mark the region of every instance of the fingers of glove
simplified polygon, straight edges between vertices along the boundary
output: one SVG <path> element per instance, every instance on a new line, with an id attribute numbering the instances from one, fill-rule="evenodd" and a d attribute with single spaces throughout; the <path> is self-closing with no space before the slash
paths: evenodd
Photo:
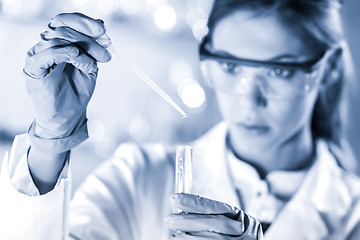
<path id="1" fill-rule="evenodd" d="M 185 232 L 177 231 L 171 235 L 170 239 L 183 240 L 200 240 L 204 239 L 209 240 L 238 240 L 242 239 L 242 238 L 235 236 L 230 236 L 217 233 L 204 231 L 200 232 Z"/>
<path id="2" fill-rule="evenodd" d="M 92 18 L 80 13 L 62 13 L 57 15 L 52 19 L 51 20 L 49 26 L 54 28 L 61 27 L 68 27 L 76 31 L 84 34 L 90 37 L 96 38 L 100 37 L 105 34 L 106 30 L 105 29 L 104 22 L 101 20 Z"/>
<path id="3" fill-rule="evenodd" d="M 213 215 L 191 214 L 185 214 L 173 214 L 169 215 L 164 219 L 169 229 L 176 231 L 190 232 L 205 231 L 220 233 L 227 235 L 239 236 L 243 234 L 244 230 L 244 223 L 230 219 L 222 215 Z"/>
<path id="4" fill-rule="evenodd" d="M 108 48 L 112 43 L 112 41 L 108 35 L 106 34 L 105 34 L 99 38 L 97 38 L 95 39 L 97 43 L 104 47 L 104 48 Z"/>
<path id="5" fill-rule="evenodd" d="M 100 62 L 107 62 L 111 60 L 111 55 L 109 51 L 104 47 L 90 37 L 85 35 L 70 28 L 66 27 L 58 27 L 51 30 L 46 31 L 41 34 L 42 38 L 47 40 L 54 39 L 61 39 L 66 40 L 70 42 L 75 43 L 91 56 L 95 59 Z"/>
<path id="6" fill-rule="evenodd" d="M 170 202 L 172 206 L 174 213 L 176 210 L 180 210 L 184 212 L 192 213 L 207 214 L 220 214 L 228 217 L 233 219 L 237 219 L 240 210 L 236 208 L 225 203 L 220 202 L 195 195 L 182 193 L 180 194 L 175 194 L 170 197 Z"/>
<path id="7" fill-rule="evenodd" d="M 69 79 L 69 82 L 71 82 L 73 89 L 76 88 L 75 92 L 79 101 L 87 104 L 93 94 L 96 83 L 97 75 L 98 72 L 96 71 L 93 73 L 84 74 L 82 71 L 73 71 L 72 66 L 73 65 L 67 64 L 64 69 L 64 72 L 71 72 L 72 74 L 71 79 Z"/>
<path id="8" fill-rule="evenodd" d="M 77 56 L 73 58 L 71 58 L 66 62 L 72 64 L 74 67 L 78 68 L 81 72 L 86 73 L 92 74 L 96 72 L 97 72 L 97 64 L 95 60 L 89 56 L 84 52 L 80 50 L 80 54 Z"/>
<path id="9" fill-rule="evenodd" d="M 71 44 L 69 41 L 61 39 L 54 39 L 50 40 L 42 40 L 31 48 L 28 52 L 28 56 L 31 57 L 36 54 L 48 48 L 50 48 L 56 46 L 63 46 Z"/>
<path id="10" fill-rule="evenodd" d="M 245 239 L 254 240 L 262 240 L 263 238 L 263 234 L 261 224 L 259 221 L 252 217 L 247 215 L 244 216 L 244 220 L 246 231 L 245 229 L 244 235 L 248 237 Z"/>
<path id="11" fill-rule="evenodd" d="M 85 73 L 93 73 L 97 71 L 97 65 L 94 59 L 82 52 L 77 48 L 73 46 L 64 46 L 62 47 L 54 47 L 44 50 L 33 56 L 27 57 L 25 66 L 24 71 L 29 75 L 33 77 L 39 76 L 42 77 L 46 75 L 49 71 L 49 68 L 56 64 L 62 63 L 64 62 L 69 63 L 80 70 Z"/>
<path id="12" fill-rule="evenodd" d="M 74 46 L 65 46 L 63 47 L 55 47 L 49 48 L 38 53 L 32 56 L 27 56 L 25 65 L 24 70 L 28 75 L 37 77 L 43 77 L 49 72 L 49 68 L 53 66 L 54 64 L 58 64 L 63 62 L 67 62 L 71 59 L 77 57 L 79 54 L 79 49 Z"/>

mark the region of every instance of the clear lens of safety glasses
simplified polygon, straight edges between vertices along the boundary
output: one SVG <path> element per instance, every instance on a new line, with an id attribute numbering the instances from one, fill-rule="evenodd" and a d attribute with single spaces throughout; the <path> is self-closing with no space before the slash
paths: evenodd
<path id="1" fill-rule="evenodd" d="M 239 64 L 226 62 L 221 62 L 209 59 L 201 61 L 201 69 L 204 79 L 209 86 L 215 89 L 226 92 L 231 94 L 242 95 L 251 93 L 256 88 L 260 91 L 263 96 L 267 98 L 285 99 L 301 97 L 308 93 L 314 85 L 320 82 L 320 77 L 321 67 L 314 69 L 310 74 L 298 69 L 291 69 L 276 67 L 256 67 L 244 66 Z"/>

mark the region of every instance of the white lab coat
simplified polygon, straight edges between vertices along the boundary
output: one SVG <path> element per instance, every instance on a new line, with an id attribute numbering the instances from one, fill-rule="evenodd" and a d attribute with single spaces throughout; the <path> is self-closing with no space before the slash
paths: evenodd
<path id="1" fill-rule="evenodd" d="M 83 185 L 79 188 L 70 204 L 69 200 L 71 179 L 67 172 L 66 166 L 55 188 L 45 195 L 32 197 L 20 192 L 26 192 L 25 188 L 30 188 L 34 186 L 24 186 L 27 181 L 18 184 L 12 177 L 17 166 L 25 158 L 30 142 L 26 135 L 16 137 L 10 156 L 5 156 L 1 177 L 0 224 L 0 240 L 37 239 L 35 240 L 49 239 L 54 240 L 67 238 L 69 231 L 70 239 L 84 239 L 157 240 L 168 239 L 169 234 L 162 219 L 170 212 L 168 200 L 174 189 L 174 147 L 168 149 L 163 145 L 152 144 L 141 147 L 131 144 L 124 144 L 119 147 L 111 158 L 86 179 Z M 324 141 L 317 141 L 317 157 L 295 194 L 279 212 L 264 236 L 266 240 L 293 239 L 360 239 L 360 201 L 360 179 L 341 170 Z M 227 129 L 225 124 L 221 123 L 192 144 L 194 149 L 193 193 L 239 207 L 239 203 L 226 168 L 226 149 L 225 138 Z M 28 171 L 24 171 L 23 178 L 29 180 Z"/>

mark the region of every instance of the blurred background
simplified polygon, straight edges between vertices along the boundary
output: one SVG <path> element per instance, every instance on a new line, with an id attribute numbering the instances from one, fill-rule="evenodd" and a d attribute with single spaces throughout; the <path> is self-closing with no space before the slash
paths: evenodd
<path id="1" fill-rule="evenodd" d="M 101 64 L 96 88 L 88 109 L 90 139 L 73 151 L 73 190 L 75 190 L 88 173 L 105 159 L 109 157 L 119 144 L 126 141 L 145 142 L 162 142 L 179 143 L 194 140 L 221 119 L 212 93 L 201 81 L 197 50 L 199 41 L 206 32 L 207 16 L 212 3 L 210 0 L 32 0 L 0 0 L 0 68 L 1 72 L 0 91 L 0 157 L 9 149 L 15 135 L 26 132 L 35 115 L 31 101 L 26 92 L 22 70 L 27 50 L 40 40 L 39 34 L 45 30 L 50 19 L 59 13 L 79 11 L 94 18 L 103 18 L 114 46 L 132 61 L 152 79 L 180 105 L 189 116 L 186 120 L 147 86 L 131 69 L 115 56 L 109 63 Z M 360 66 L 360 17 L 358 13 L 360 9 L 360 2 L 356 0 L 347 0 L 344 6 L 344 25 L 356 66 Z M 360 111 L 358 106 L 360 86 L 354 84 L 348 94 L 351 104 L 348 108 L 351 116 L 347 131 L 356 156 L 360 156 L 360 150 L 357 146 L 360 138 L 360 127 L 356 127 L 360 119 Z"/>

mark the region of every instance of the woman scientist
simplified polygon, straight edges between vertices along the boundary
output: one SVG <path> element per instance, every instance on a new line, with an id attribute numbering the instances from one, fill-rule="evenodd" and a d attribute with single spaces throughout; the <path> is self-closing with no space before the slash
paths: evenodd
<path id="1" fill-rule="evenodd" d="M 340 167 L 342 138 L 338 110 L 342 89 L 347 80 L 346 47 L 340 16 L 341 3 L 336 0 L 216 0 L 208 21 L 209 32 L 200 45 L 200 56 L 205 79 L 214 90 L 224 120 L 199 139 L 191 143 L 194 148 L 193 194 L 172 194 L 174 190 L 174 153 L 164 146 L 155 144 L 142 146 L 122 144 L 111 158 L 86 179 L 69 204 L 70 189 L 69 160 L 70 150 L 87 138 L 86 119 L 86 108 L 93 92 L 98 71 L 97 62 L 107 62 L 111 58 L 105 47 L 94 41 L 105 34 L 104 22 L 76 13 L 58 15 L 50 21 L 48 30 L 42 33 L 42 41 L 29 50 L 25 69 L 27 88 L 36 109 L 36 118 L 26 135 L 16 137 L 10 156 L 5 159 L 2 171 L 1 188 L 4 193 L 1 199 L 1 239 L 89 239 L 233 239 L 262 239 L 263 232 L 265 239 L 360 239 L 360 180 Z"/>

